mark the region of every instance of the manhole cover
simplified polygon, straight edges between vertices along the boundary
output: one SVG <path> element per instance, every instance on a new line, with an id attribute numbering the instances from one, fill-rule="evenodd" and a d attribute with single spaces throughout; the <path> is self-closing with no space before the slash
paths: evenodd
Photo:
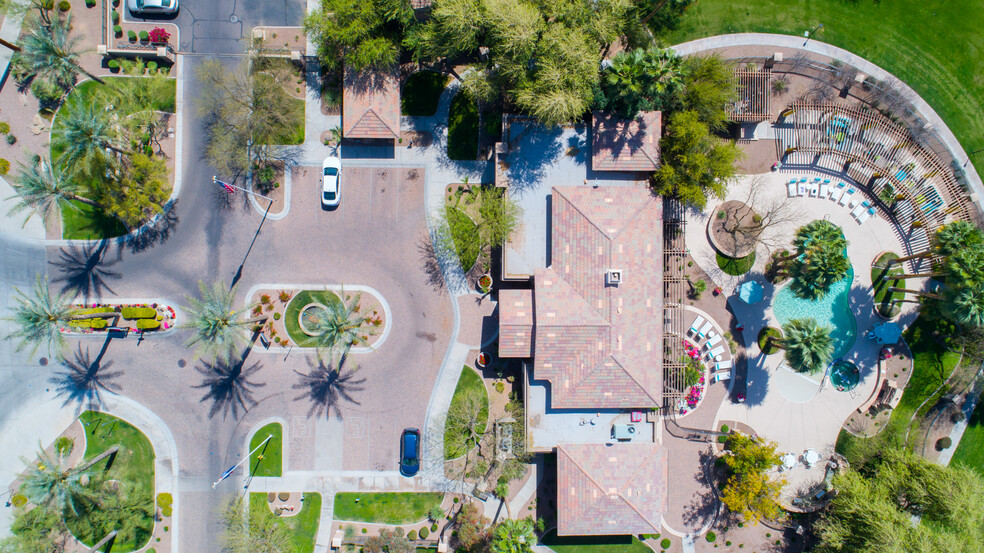
<path id="1" fill-rule="evenodd" d="M 232 15 L 231 15 L 229 19 L 231 23 L 239 23 L 240 20 L 238 16 L 234 14 Z"/>

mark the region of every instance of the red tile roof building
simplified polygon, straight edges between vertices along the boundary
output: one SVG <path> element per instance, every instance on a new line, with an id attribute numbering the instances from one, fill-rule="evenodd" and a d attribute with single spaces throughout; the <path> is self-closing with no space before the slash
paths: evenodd
<path id="1" fill-rule="evenodd" d="M 557 446 L 558 478 L 557 492 L 558 518 L 557 534 L 562 536 L 647 534 L 660 533 L 662 515 L 667 509 L 666 489 L 668 474 L 666 451 L 656 443 L 621 443 L 609 446 L 602 444 L 562 444 Z"/>
<path id="2" fill-rule="evenodd" d="M 398 139 L 400 135 L 400 95 L 398 74 L 396 69 L 384 72 L 368 70 L 362 71 L 350 71 L 346 67 L 343 82 L 343 104 L 342 129 L 344 138 L 361 139 Z"/>
<path id="3" fill-rule="evenodd" d="M 513 290 L 505 289 L 499 291 L 499 298 L 498 303 L 500 307 L 499 353 L 500 357 L 521 358 L 529 358 L 532 353 L 533 325 L 533 294 L 531 290 Z"/>
<path id="4" fill-rule="evenodd" d="M 592 137 L 592 169 L 596 171 L 654 172 L 660 163 L 661 111 L 641 112 L 635 119 L 626 120 L 605 112 L 596 111 L 592 113 L 593 122 Z"/>

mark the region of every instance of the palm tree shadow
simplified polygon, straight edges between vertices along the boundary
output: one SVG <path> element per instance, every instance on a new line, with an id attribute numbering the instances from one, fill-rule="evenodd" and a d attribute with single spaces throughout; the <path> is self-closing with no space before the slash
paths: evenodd
<path id="1" fill-rule="evenodd" d="M 227 360 L 217 359 L 211 362 L 203 362 L 201 366 L 194 369 L 204 376 L 204 382 L 193 387 L 207 389 L 205 395 L 201 398 L 201 402 L 212 401 L 212 405 L 209 411 L 208 417 L 212 418 L 221 411 L 224 419 L 231 413 L 234 419 L 238 419 L 241 409 L 243 414 L 258 402 L 253 397 L 254 389 L 265 386 L 265 383 L 253 382 L 248 379 L 262 368 L 261 362 L 256 362 L 244 369 L 249 350 L 248 348 L 238 360 Z"/>
<path id="2" fill-rule="evenodd" d="M 300 377 L 300 381 L 291 388 L 303 391 L 293 399 L 297 401 L 306 399 L 312 402 L 307 414 L 308 418 L 313 416 L 330 418 L 332 406 L 336 417 L 341 420 L 343 417 L 338 404 L 343 401 L 357 405 L 362 404 L 353 398 L 354 393 L 363 391 L 365 378 L 355 379 L 355 373 L 357 366 L 349 370 L 345 370 L 346 355 L 342 355 L 337 364 L 318 359 L 313 364 L 309 358 L 310 370 L 307 374 L 294 370 Z"/>
<path id="3" fill-rule="evenodd" d="M 88 348 L 84 352 L 80 344 L 71 361 L 63 358 L 61 362 L 65 370 L 55 374 L 48 381 L 56 387 L 56 396 L 64 396 L 63 407 L 73 403 L 78 403 L 80 407 L 87 406 L 102 406 L 102 392 L 117 393 L 123 388 L 113 381 L 124 373 L 120 370 L 112 371 L 108 370 L 112 365 L 112 360 L 103 364 L 102 359 L 112 338 L 108 336 L 95 359 L 90 360 Z"/>
<path id="4" fill-rule="evenodd" d="M 82 296 L 86 302 L 90 297 L 101 298 L 104 290 L 112 294 L 116 293 L 107 285 L 107 280 L 119 280 L 122 274 L 108 269 L 118 260 L 108 262 L 104 259 L 107 248 L 107 240 L 102 240 L 97 243 L 80 247 L 61 248 L 58 260 L 50 262 L 56 275 L 51 282 L 63 282 L 60 292 L 75 297 Z"/>

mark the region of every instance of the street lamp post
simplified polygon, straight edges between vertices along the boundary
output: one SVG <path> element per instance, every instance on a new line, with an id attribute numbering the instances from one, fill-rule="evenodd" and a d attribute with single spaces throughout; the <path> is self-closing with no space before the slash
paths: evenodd
<path id="1" fill-rule="evenodd" d="M 212 484 L 212 489 L 215 489 L 216 486 L 225 479 L 229 477 L 237 468 L 250 458 L 252 454 L 261 448 L 272 438 L 272 434 L 267 436 L 268 437 L 235 465 L 224 472 L 217 481 Z"/>
<path id="2" fill-rule="evenodd" d="M 810 31 L 809 32 L 805 32 L 804 35 L 806 37 L 806 41 L 804 42 L 803 46 L 806 46 L 808 42 L 815 32 L 816 32 L 823 27 L 823 23 L 820 23 Z"/>

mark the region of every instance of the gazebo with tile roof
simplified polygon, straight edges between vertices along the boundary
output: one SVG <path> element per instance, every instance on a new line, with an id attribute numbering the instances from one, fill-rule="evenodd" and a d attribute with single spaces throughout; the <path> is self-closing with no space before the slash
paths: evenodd
<path id="1" fill-rule="evenodd" d="M 600 171 L 653 172 L 659 167 L 660 159 L 661 111 L 641 112 L 635 119 L 627 120 L 615 115 L 595 110 L 592 114 L 593 125 L 592 132 L 592 170 Z"/>
<path id="2" fill-rule="evenodd" d="M 662 515 L 667 509 L 668 464 L 666 451 L 657 443 L 620 443 L 609 446 L 605 444 L 560 444 L 557 448 L 558 475 L 557 496 L 558 516 L 557 535 L 564 536 L 652 534 L 661 532 Z"/>
<path id="3" fill-rule="evenodd" d="M 355 139 L 398 139 L 400 135 L 400 96 L 397 70 L 383 71 L 366 70 L 362 71 L 353 71 L 346 68 L 343 81 L 343 100 L 342 129 L 344 138 Z"/>

